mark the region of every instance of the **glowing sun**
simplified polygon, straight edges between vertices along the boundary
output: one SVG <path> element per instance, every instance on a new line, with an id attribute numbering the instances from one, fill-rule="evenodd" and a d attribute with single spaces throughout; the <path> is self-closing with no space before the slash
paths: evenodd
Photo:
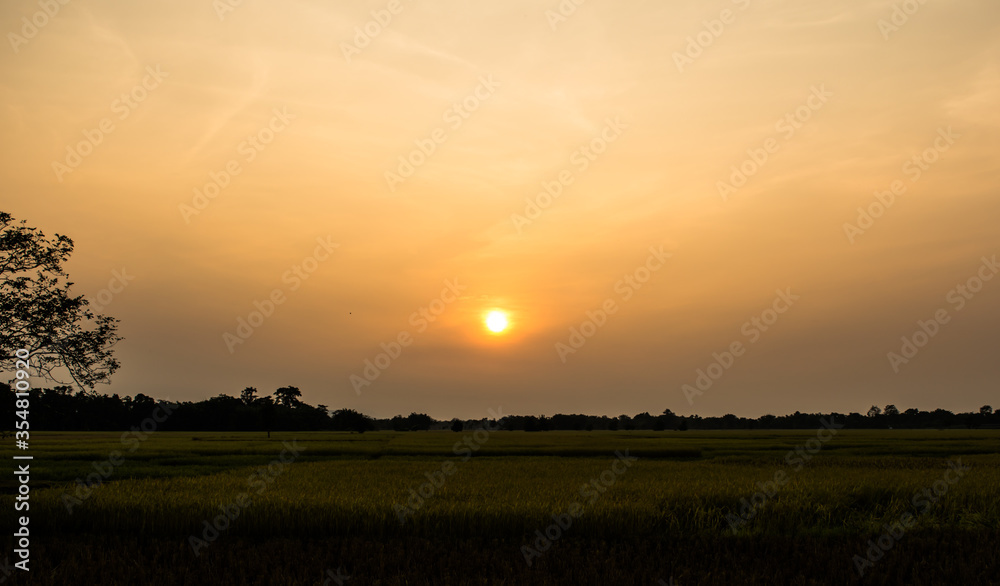
<path id="1" fill-rule="evenodd" d="M 506 314 L 501 311 L 492 311 L 487 314 L 485 322 L 488 329 L 494 333 L 499 333 L 505 330 L 508 325 L 508 320 Z"/>

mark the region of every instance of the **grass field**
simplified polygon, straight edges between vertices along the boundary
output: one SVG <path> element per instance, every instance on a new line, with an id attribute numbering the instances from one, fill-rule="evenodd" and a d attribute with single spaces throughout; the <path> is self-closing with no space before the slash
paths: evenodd
<path id="1" fill-rule="evenodd" d="M 693 432 L 477 432 L 273 433 L 154 433 L 145 438 L 103 433 L 40 433 L 31 435 L 31 584 L 538 584 L 905 584 L 1000 584 L 1000 431 L 839 431 Z M 4 527 L 16 527 L 13 481 L 2 484 Z M 5 553 L 15 549 L 10 537 L 5 537 Z M 16 574 L 10 583 L 29 583 Z"/>

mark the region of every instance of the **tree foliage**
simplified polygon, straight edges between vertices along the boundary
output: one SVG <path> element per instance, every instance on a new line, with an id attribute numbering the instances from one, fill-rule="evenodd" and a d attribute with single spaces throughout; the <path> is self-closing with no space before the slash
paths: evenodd
<path id="1" fill-rule="evenodd" d="M 257 389 L 253 387 L 246 387 L 241 393 L 240 397 L 245 405 L 251 405 L 258 399 L 257 394 Z"/>
<path id="2" fill-rule="evenodd" d="M 331 416 L 332 424 L 332 429 L 339 431 L 352 431 L 360 433 L 376 429 L 374 423 L 371 418 L 356 411 L 351 409 L 342 409 L 333 412 Z"/>
<path id="3" fill-rule="evenodd" d="M 280 405 L 286 407 L 293 407 L 301 403 L 300 399 L 302 395 L 301 391 L 297 387 L 291 386 L 278 388 L 274 393 L 275 401 Z"/>
<path id="4" fill-rule="evenodd" d="M 64 430 L 124 431 L 148 421 L 158 407 L 170 416 L 158 422 L 155 429 L 165 431 L 344 431 L 361 432 L 379 430 L 411 431 L 448 430 L 500 429 L 542 432 L 550 430 L 617 430 L 624 426 L 640 430 L 671 432 L 689 430 L 750 429 L 819 429 L 824 419 L 844 423 L 848 429 L 884 429 L 891 425 L 894 429 L 1000 428 L 1000 413 L 985 409 L 967 413 L 955 413 L 941 409 L 930 411 L 908 409 L 889 420 L 885 413 L 870 417 L 860 413 L 799 413 L 777 416 L 768 414 L 755 419 L 731 415 L 707 417 L 695 415 L 679 416 L 668 410 L 658 416 L 642 413 L 632 416 L 623 415 L 614 417 L 576 414 L 555 414 L 550 417 L 506 415 L 499 420 L 479 419 L 438 421 L 425 414 L 376 419 L 351 409 L 342 409 L 329 412 L 326 406 L 312 406 L 300 400 L 292 408 L 276 404 L 271 395 L 258 398 L 249 404 L 239 398 L 223 394 L 198 402 L 167 402 L 139 394 L 134 397 L 78 392 L 67 386 L 30 389 L 32 429 L 51 431 Z M 14 405 L 14 393 L 9 385 L 0 382 L 0 405 Z M 0 421 L 0 429 L 10 429 L 13 418 Z"/>
<path id="5" fill-rule="evenodd" d="M 62 384 L 55 372 L 63 367 L 80 387 L 92 388 L 98 383 L 107 383 L 120 364 L 113 356 L 113 346 L 122 339 L 117 333 L 118 319 L 93 313 L 84 296 L 73 296 L 63 266 L 73 251 L 74 245 L 70 238 L 57 234 L 51 239 L 38 229 L 27 226 L 25 221 L 16 222 L 10 214 L 0 211 L 0 363 L 5 370 L 13 370 L 16 350 L 26 348 L 32 355 L 32 365 L 38 376 Z"/>

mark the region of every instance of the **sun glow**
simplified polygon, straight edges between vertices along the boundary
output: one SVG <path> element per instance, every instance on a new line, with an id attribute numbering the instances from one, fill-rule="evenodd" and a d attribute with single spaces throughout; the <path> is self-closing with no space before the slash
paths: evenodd
<path id="1" fill-rule="evenodd" d="M 501 333 L 508 327 L 508 320 L 506 314 L 501 311 L 492 311 L 487 314 L 485 322 L 488 329 L 494 333 Z"/>

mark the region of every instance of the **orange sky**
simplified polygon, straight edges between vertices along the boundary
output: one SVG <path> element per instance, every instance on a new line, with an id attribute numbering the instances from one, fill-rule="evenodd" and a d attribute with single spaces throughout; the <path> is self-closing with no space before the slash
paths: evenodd
<path id="1" fill-rule="evenodd" d="M 77 246 L 69 268 L 75 288 L 121 320 L 120 371 L 105 391 L 192 400 L 253 385 L 265 391 L 296 384 L 307 402 L 383 416 L 416 411 L 439 417 L 479 417 L 500 405 L 506 413 L 681 413 L 753 415 L 823 410 L 865 411 L 870 404 L 967 410 L 999 401 L 1000 283 L 980 260 L 1000 254 L 1000 18 L 1000 5 L 992 0 L 785 2 L 751 0 L 624 5 L 591 0 L 562 16 L 559 1 L 494 3 L 379 1 L 355 3 L 181 0 L 176 2 L 71 1 L 66 4 L 11 0 L 0 11 L 8 46 L 0 51 L 3 209 L 47 232 L 71 235 Z M 490 309 L 507 310 L 511 326 L 500 336 L 486 330 L 482 319 Z M 368 381 L 364 369 L 401 338 L 409 342 Z M 921 319 L 933 334 L 912 355 L 900 337 L 912 338 Z M 256 308 L 269 313 L 244 341 L 236 329 Z M 860 206 L 880 216 L 858 226 Z M 776 302 L 778 289 L 799 299 Z M 593 335 L 574 339 L 572 327 Z"/>

